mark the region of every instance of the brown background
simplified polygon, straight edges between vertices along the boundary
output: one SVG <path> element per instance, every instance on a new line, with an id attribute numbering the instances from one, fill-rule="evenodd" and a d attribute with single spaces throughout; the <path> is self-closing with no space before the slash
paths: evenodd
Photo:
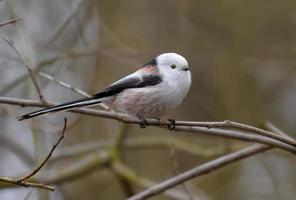
<path id="1" fill-rule="evenodd" d="M 15 16 L 24 18 L 21 22 L 0 29 L 2 33 L 10 37 L 32 66 L 89 93 L 94 93 L 105 86 L 135 70 L 153 57 L 164 52 L 177 52 L 187 58 L 192 70 L 193 84 L 189 94 L 181 106 L 163 118 L 199 121 L 217 121 L 228 119 L 261 127 L 269 120 L 295 137 L 296 123 L 296 39 L 296 2 L 291 0 L 282 1 L 270 0 L 257 1 L 229 0 L 222 1 L 206 0 L 162 0 L 136 0 L 116 1 L 110 0 L 94 1 L 86 0 L 82 1 L 10 0 L 0 2 L 0 20 L 4 21 Z M 89 146 L 89 142 L 111 140 L 120 129 L 121 124 L 110 120 L 65 113 L 51 115 L 20 123 L 15 120 L 16 116 L 36 109 L 0 105 L 0 171 L 0 175 L 15 176 L 30 169 L 8 146 L 7 138 L 21 146 L 34 158 L 41 160 L 58 136 L 54 133 L 61 129 L 63 116 L 67 116 L 72 125 L 59 151 L 78 145 Z M 242 161 L 191 181 L 189 185 L 193 194 L 199 199 L 215 199 L 224 200 L 248 199 L 289 200 L 295 198 L 296 175 L 295 170 L 295 160 L 280 151 L 271 151 Z M 200 149 L 196 154 L 176 150 L 175 158 L 179 165 L 181 171 L 189 169 L 214 157 L 242 147 L 247 144 L 236 141 L 199 135 L 172 134 L 166 130 L 151 127 L 142 129 L 135 125 L 128 126 L 126 139 L 137 138 L 164 140 L 173 139 L 189 143 Z M 88 175 L 60 185 L 58 190 L 52 194 L 35 190 L 28 199 L 124 199 L 124 192 L 115 175 L 108 169 L 99 169 Z M 160 181 L 175 174 L 172 164 L 170 148 L 145 147 L 122 150 L 124 162 L 139 174 L 155 181 Z M 0 95 L 21 98 L 38 99 L 30 79 L 24 78 L 26 71 L 5 42 L 0 40 Z M 38 76 L 39 82 L 47 99 L 57 102 L 62 102 L 80 97 L 74 93 Z M 0 189 L 0 199 L 23 199 L 30 190 L 24 189 Z M 55 166 L 59 169 L 80 161 L 80 157 L 75 160 L 61 160 Z M 53 173 L 57 173 L 54 167 L 48 167 Z M 153 199 L 167 199 L 167 197 L 158 196 Z M 137 192 L 140 187 L 134 187 Z"/>

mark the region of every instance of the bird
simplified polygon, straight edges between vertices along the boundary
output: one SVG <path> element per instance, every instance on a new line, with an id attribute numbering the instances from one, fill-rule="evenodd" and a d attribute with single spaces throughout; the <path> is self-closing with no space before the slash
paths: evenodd
<path id="1" fill-rule="evenodd" d="M 98 92 L 90 97 L 80 99 L 64 103 L 32 112 L 18 117 L 19 121 L 50 113 L 61 111 L 65 111 L 81 107 L 86 107 L 104 103 L 109 107 L 119 112 L 124 113 L 142 120 L 144 121 L 148 118 L 154 118 L 158 119 L 178 106 L 184 99 L 186 97 L 191 85 L 191 74 L 188 62 L 184 57 L 176 53 L 162 53 L 141 67 L 136 71 L 122 78 Z"/>

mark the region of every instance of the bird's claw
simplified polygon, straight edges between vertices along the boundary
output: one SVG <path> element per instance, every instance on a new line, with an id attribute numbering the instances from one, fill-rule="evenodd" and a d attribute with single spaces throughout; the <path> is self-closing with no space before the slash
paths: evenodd
<path id="1" fill-rule="evenodd" d="M 142 119 L 139 125 L 140 125 L 140 128 L 146 128 L 148 124 L 146 120 L 144 119 L 143 121 Z"/>
<path id="2" fill-rule="evenodd" d="M 169 119 L 167 120 L 171 123 L 168 125 L 169 130 L 175 130 L 176 126 L 176 122 L 175 119 Z"/>
<path id="3" fill-rule="evenodd" d="M 140 121 L 139 126 L 140 124 L 140 128 L 146 128 L 148 125 L 147 120 L 139 114 L 136 115 L 136 116 Z"/>

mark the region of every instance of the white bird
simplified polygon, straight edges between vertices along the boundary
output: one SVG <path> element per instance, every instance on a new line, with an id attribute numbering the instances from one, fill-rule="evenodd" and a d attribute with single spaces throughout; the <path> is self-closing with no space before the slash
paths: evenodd
<path id="1" fill-rule="evenodd" d="M 186 96 L 191 86 L 191 75 L 187 60 L 181 55 L 174 53 L 164 53 L 153 59 L 135 72 L 127 76 L 120 79 L 91 97 L 68 102 L 55 106 L 43 109 L 20 116 L 17 120 L 22 120 L 31 118 L 48 113 L 66 110 L 70 110 L 75 108 L 95 105 L 100 103 L 104 103 L 117 111 L 131 115 L 142 119 L 149 118 L 157 118 L 169 112 L 181 103 Z"/>

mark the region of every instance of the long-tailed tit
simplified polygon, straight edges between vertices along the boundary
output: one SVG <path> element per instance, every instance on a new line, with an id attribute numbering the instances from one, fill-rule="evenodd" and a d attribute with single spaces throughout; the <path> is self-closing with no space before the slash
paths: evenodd
<path id="1" fill-rule="evenodd" d="M 135 72 L 117 81 L 91 97 L 80 99 L 55 106 L 43 109 L 20 116 L 17 120 L 22 120 L 31 118 L 48 113 L 66 110 L 70 110 L 75 108 L 95 105 L 100 103 L 104 103 L 116 110 L 133 116 L 145 118 L 156 118 L 161 116 L 172 110 L 183 101 L 191 85 L 191 75 L 187 60 L 183 57 L 175 53 L 165 53 L 158 56 L 142 67 Z"/>

